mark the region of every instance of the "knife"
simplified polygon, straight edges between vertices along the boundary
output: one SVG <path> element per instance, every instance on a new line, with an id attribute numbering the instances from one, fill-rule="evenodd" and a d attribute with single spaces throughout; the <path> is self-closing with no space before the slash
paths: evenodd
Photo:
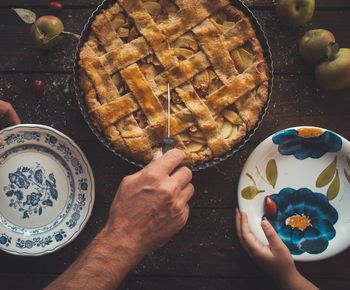
<path id="1" fill-rule="evenodd" d="M 167 138 L 164 138 L 162 148 L 163 155 L 164 154 L 170 150 L 174 149 L 175 147 L 175 141 L 171 136 L 171 98 L 170 89 L 170 85 L 168 82 L 168 93 L 167 98 L 168 103 L 167 118 Z"/>

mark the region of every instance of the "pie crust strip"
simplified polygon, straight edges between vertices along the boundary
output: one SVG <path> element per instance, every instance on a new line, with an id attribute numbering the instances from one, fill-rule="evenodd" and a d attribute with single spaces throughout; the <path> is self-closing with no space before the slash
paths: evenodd
<path id="1" fill-rule="evenodd" d="M 126 67 L 151 54 L 152 50 L 143 37 L 140 37 L 121 47 L 119 49 L 113 50 L 101 56 L 100 59 L 101 62 L 105 67 L 107 71 L 111 75 L 120 70 Z"/>
<path id="2" fill-rule="evenodd" d="M 116 4 L 106 11 L 108 11 L 108 13 L 97 15 L 95 20 L 92 25 L 92 30 L 94 34 L 102 45 L 106 51 L 110 51 L 114 49 L 118 49 L 125 44 L 123 42 L 116 32 L 115 28 L 110 20 L 116 15 L 120 12 L 120 7 Z"/>
<path id="3" fill-rule="evenodd" d="M 209 148 L 212 150 L 213 154 L 217 156 L 222 154 L 228 150 L 229 146 L 226 141 L 222 137 L 221 132 L 209 109 L 206 105 L 197 94 L 193 87 L 190 85 L 185 85 L 176 89 L 177 92 L 186 106 L 191 112 L 194 116 L 197 121 L 198 125 L 207 139 Z"/>
<path id="4" fill-rule="evenodd" d="M 152 49 L 145 39 L 144 37 L 140 37 L 126 44 L 117 49 L 114 49 L 99 57 L 101 62 L 109 74 L 113 74 L 118 71 L 128 66 L 153 53 Z M 225 46 L 229 48 L 230 51 L 241 45 L 248 39 L 254 35 L 254 30 L 244 19 L 239 21 L 236 25 L 224 32 Z M 192 67 L 202 62 L 201 67 L 203 71 L 211 65 L 204 53 L 200 51 L 188 59 L 183 62 L 188 62 L 192 61 L 196 63 Z M 192 76 L 201 72 L 198 70 L 194 70 Z M 160 62 L 165 66 L 166 62 L 162 62 L 164 58 L 159 58 Z M 161 74 L 158 78 L 161 78 Z"/>
<path id="5" fill-rule="evenodd" d="M 247 69 L 245 73 L 235 76 L 231 80 L 228 85 L 225 85 L 220 88 L 207 97 L 207 104 L 214 112 L 218 113 L 224 109 L 228 106 L 235 102 L 241 97 L 252 90 L 264 81 L 268 80 L 266 73 L 259 71 L 259 64 L 254 64 L 249 68 Z"/>
<path id="6" fill-rule="evenodd" d="M 123 130 L 120 130 L 120 134 L 132 154 L 134 154 L 136 158 L 142 160 L 142 158 L 152 158 L 152 144 L 148 134 L 146 134 L 144 130 L 140 128 L 137 122 L 134 117 L 131 115 L 125 119 L 123 126 Z"/>
<path id="7" fill-rule="evenodd" d="M 113 124 L 119 120 L 136 111 L 140 108 L 132 99 L 130 95 L 126 95 L 117 98 L 110 102 L 88 112 L 93 119 L 98 124 L 100 128 L 105 128 Z"/>
<path id="8" fill-rule="evenodd" d="M 235 64 L 230 55 L 229 51 L 226 46 L 224 38 L 217 28 L 213 23 L 211 19 L 207 19 L 199 25 L 194 28 L 193 31 L 199 41 L 199 45 L 205 53 L 220 80 L 225 84 L 228 84 L 231 77 L 238 74 L 238 72 L 235 67 Z"/>
<path id="9" fill-rule="evenodd" d="M 164 67 L 167 68 L 177 63 L 177 59 L 167 39 L 154 21 L 152 17 L 146 10 L 142 4 L 142 1 L 138 0 L 120 0 L 121 4 L 128 14 L 134 21 L 136 26 L 139 31 L 144 37 L 152 47 L 154 52 Z"/>
<path id="10" fill-rule="evenodd" d="M 152 126 L 159 127 L 165 127 L 165 122 L 166 116 L 162 106 L 157 97 L 152 90 L 148 82 L 145 77 L 142 73 L 136 64 L 128 67 L 121 72 L 122 77 L 128 86 L 133 95 L 142 109 L 146 117 Z"/>
<path id="11" fill-rule="evenodd" d="M 190 30 L 195 26 L 213 14 L 221 8 L 226 6 L 230 4 L 230 0 L 199 0 L 195 1 L 191 0 L 176 0 L 176 4 L 178 5 L 180 9 L 177 13 L 175 18 L 173 18 L 159 26 L 162 31 L 167 39 L 171 42 Z"/>
<path id="12" fill-rule="evenodd" d="M 201 72 L 209 68 L 211 64 L 206 55 L 201 51 L 193 55 L 189 58 L 183 61 L 172 67 L 166 71 L 157 76 L 154 80 L 159 88 L 161 94 L 165 93 L 167 89 L 167 82 L 169 81 L 172 89 L 181 85 L 185 83 Z M 222 44 L 226 47 L 229 47 L 231 51 L 245 42 L 245 40 L 235 38 L 233 41 L 230 41 L 230 46 L 228 46 L 228 43 Z M 234 64 L 232 66 L 234 69 Z M 228 83 L 228 80 L 225 82 Z M 221 73 L 224 74 L 224 72 Z"/>
<path id="13" fill-rule="evenodd" d="M 90 48 L 86 47 L 81 55 L 80 65 L 83 67 L 87 75 L 93 84 L 97 92 L 98 97 L 101 104 L 104 104 L 114 100 L 115 98 L 120 96 L 118 90 L 115 85 L 109 73 L 105 69 L 94 52 Z"/>

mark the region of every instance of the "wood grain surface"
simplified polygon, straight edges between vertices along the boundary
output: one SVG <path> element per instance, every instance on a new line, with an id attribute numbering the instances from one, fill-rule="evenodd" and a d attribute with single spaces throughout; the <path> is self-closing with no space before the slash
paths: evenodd
<path id="1" fill-rule="evenodd" d="M 272 98 L 268 112 L 257 132 L 242 150 L 218 166 L 194 174 L 195 196 L 191 202 L 191 216 L 188 224 L 168 245 L 144 259 L 124 282 L 120 289 L 141 290 L 189 290 L 278 289 L 272 280 L 260 269 L 252 263 L 238 242 L 233 223 L 234 209 L 237 205 L 237 185 L 240 173 L 245 161 L 254 148 L 263 140 L 277 130 L 298 125 L 312 125 L 332 129 L 350 140 L 350 89 L 335 93 L 324 91 L 314 81 L 312 68 L 301 61 L 297 53 L 297 40 L 307 30 L 313 28 L 324 28 L 332 31 L 342 47 L 350 47 L 350 0 L 318 0 L 315 14 L 311 23 L 299 29 L 289 29 L 280 24 L 275 14 L 272 1 L 266 0 L 246 0 L 264 29 L 272 49 L 275 71 L 275 77 Z M 54 127 L 77 141 L 92 165 L 96 182 L 96 200 L 92 215 L 88 223 L 76 240 L 57 252 L 40 257 L 19 257 L 0 252 L 0 289 L 41 289 L 60 274 L 83 250 L 105 223 L 115 191 L 123 177 L 139 169 L 115 156 L 98 141 L 85 123 L 71 91 L 71 75 L 76 43 L 74 39 L 66 39 L 52 52 L 43 52 L 37 49 L 30 39 L 28 26 L 22 23 L 10 8 L 15 7 L 31 7 L 38 15 L 55 14 L 62 19 L 68 31 L 80 33 L 89 16 L 100 1 L 92 0 L 61 1 L 65 8 L 61 11 L 54 13 L 47 8 L 48 0 L 0 0 L 0 98 L 11 102 L 19 113 L 23 123 L 39 123 Z M 317 263 L 299 263 L 298 268 L 322 289 L 350 289 L 350 249 L 337 256 Z M 37 78 L 45 81 L 45 90 L 43 96 L 37 96 L 33 91 L 33 83 Z"/>

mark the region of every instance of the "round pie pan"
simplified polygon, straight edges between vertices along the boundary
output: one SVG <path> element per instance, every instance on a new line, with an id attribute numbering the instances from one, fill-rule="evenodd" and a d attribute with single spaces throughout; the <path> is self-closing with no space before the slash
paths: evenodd
<path id="1" fill-rule="evenodd" d="M 259 40 L 263 50 L 265 60 L 268 66 L 269 73 L 268 98 L 261 112 L 258 120 L 255 125 L 239 143 L 235 145 L 232 149 L 221 156 L 221 157 L 197 164 L 192 167 L 192 171 L 197 171 L 217 165 L 232 156 L 242 148 L 250 139 L 258 128 L 267 111 L 271 97 L 273 85 L 273 64 L 271 50 L 266 35 L 257 19 L 248 7 L 240 1 L 235 1 L 231 0 L 231 4 L 242 11 L 250 20 L 255 30 L 257 39 Z M 81 34 L 77 47 L 74 61 L 73 72 L 73 92 L 86 122 L 99 141 L 115 154 L 119 157 L 136 166 L 140 167 L 144 167 L 145 164 L 139 162 L 131 158 L 123 153 L 116 150 L 104 134 L 100 132 L 90 119 L 87 106 L 86 106 L 84 93 L 81 90 L 79 82 L 79 61 L 80 59 L 79 54 L 80 50 L 88 38 L 91 32 L 91 26 L 97 15 L 99 14 L 110 5 L 116 2 L 115 0 L 105 0 L 96 9 L 92 14 L 85 25 Z"/>

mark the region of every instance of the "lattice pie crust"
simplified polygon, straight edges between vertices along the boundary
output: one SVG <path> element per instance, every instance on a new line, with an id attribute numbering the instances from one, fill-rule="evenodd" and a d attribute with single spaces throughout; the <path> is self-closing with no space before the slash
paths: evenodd
<path id="1" fill-rule="evenodd" d="M 244 137 L 254 126 L 268 97 L 268 70 L 259 41 L 248 18 L 226 0 L 173 0 L 146 1 L 136 0 L 119 0 L 98 15 L 92 24 L 90 36 L 80 51 L 80 81 L 90 116 L 94 123 L 107 137 L 116 149 L 138 161 L 147 162 L 151 160 L 155 151 L 160 149 L 163 139 L 167 133 L 167 83 L 170 82 L 172 98 L 171 115 L 171 132 L 177 143 L 177 147 L 185 151 L 187 155 L 186 163 L 192 165 L 216 158 L 228 151 Z"/>

